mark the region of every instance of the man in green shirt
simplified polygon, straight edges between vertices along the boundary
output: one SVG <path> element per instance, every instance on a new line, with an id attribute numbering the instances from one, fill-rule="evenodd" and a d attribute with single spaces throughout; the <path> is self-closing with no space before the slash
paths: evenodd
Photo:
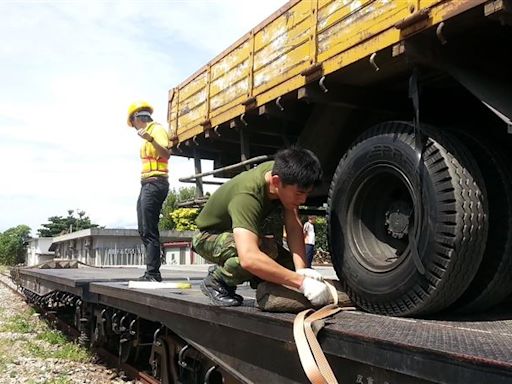
<path id="1" fill-rule="evenodd" d="M 221 306 L 234 306 L 241 305 L 243 298 L 235 292 L 237 285 L 257 278 L 300 290 L 314 306 L 326 305 L 330 298 L 328 289 L 319 273 L 306 267 L 305 250 L 302 225 L 298 213 L 298 207 L 304 204 L 313 187 L 321 183 L 322 171 L 318 158 L 310 150 L 294 147 L 278 152 L 273 161 L 266 162 L 248 171 L 243 172 L 224 184 L 212 195 L 196 220 L 200 233 L 193 238 L 193 247 L 202 257 L 219 266 L 211 269 L 201 285 L 201 289 L 213 304 Z M 263 223 L 268 216 L 280 206 L 282 210 L 290 253 L 284 252 L 283 247 L 276 253 L 276 247 L 269 247 L 269 242 L 262 230 Z"/>

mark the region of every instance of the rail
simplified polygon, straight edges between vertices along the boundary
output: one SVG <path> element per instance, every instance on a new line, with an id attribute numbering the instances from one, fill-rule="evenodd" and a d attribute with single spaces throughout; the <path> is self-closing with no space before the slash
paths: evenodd
<path id="1" fill-rule="evenodd" d="M 208 181 L 203 180 L 204 177 L 218 174 L 225 171 L 237 169 L 241 167 L 248 166 L 252 164 L 263 162 L 271 159 L 272 157 L 268 155 L 263 155 L 255 157 L 240 162 L 206 172 L 201 172 L 201 165 L 199 157 L 194 157 L 196 174 L 183 178 L 179 178 L 179 182 L 191 183 L 195 183 L 196 187 L 196 192 L 195 199 L 177 204 L 180 207 L 187 207 L 196 206 L 201 207 L 208 199 L 204 197 L 203 184 L 209 184 L 222 185 L 222 182 Z"/>

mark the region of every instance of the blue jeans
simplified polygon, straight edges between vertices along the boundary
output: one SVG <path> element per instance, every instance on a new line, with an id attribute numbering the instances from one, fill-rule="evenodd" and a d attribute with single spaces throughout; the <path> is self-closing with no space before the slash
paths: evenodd
<path id="1" fill-rule="evenodd" d="M 161 262 L 161 253 L 160 238 L 158 226 L 162 205 L 166 198 L 169 190 L 169 184 L 167 178 L 163 177 L 155 177 L 141 181 L 141 188 L 137 203 L 138 232 L 145 247 L 146 253 L 146 259 L 147 273 L 152 274 L 159 274 Z"/>
<path id="2" fill-rule="evenodd" d="M 305 244 L 306 249 L 306 253 L 307 267 L 310 268 L 312 264 L 315 252 L 315 245 L 311 244 Z"/>

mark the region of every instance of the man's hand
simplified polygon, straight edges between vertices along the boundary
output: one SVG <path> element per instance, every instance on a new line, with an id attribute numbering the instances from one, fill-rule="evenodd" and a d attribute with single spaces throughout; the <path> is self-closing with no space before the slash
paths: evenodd
<path id="1" fill-rule="evenodd" d="M 329 304 L 331 298 L 331 294 L 326 284 L 324 283 L 309 277 L 306 277 L 303 282 L 299 290 L 303 293 L 306 298 L 310 301 L 313 306 L 318 307 L 323 306 Z"/>
<path id="2" fill-rule="evenodd" d="M 304 268 L 296 270 L 297 273 L 305 277 L 308 277 L 319 281 L 323 281 L 324 279 L 322 275 L 317 271 L 313 269 L 309 268 Z"/>
<path id="3" fill-rule="evenodd" d="M 153 140 L 153 137 L 144 129 L 139 129 L 138 131 L 137 129 L 137 134 L 142 138 L 150 142 L 154 141 Z"/>

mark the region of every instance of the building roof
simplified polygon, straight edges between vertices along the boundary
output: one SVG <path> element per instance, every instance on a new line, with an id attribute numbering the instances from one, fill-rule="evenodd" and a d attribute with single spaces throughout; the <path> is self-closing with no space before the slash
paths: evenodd
<path id="1" fill-rule="evenodd" d="M 79 239 L 87 237 L 140 237 L 138 230 L 134 229 L 122 229 L 90 228 L 54 237 L 50 250 L 54 250 L 56 245 L 70 240 Z M 171 230 L 162 230 L 160 233 L 161 242 L 190 241 L 195 232 L 193 231 L 183 231 L 183 232 Z"/>

